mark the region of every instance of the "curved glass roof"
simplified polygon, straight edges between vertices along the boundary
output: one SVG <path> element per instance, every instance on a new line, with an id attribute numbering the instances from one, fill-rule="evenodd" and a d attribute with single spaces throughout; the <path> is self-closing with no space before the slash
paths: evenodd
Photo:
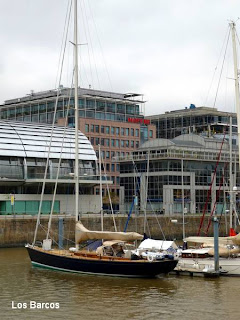
<path id="1" fill-rule="evenodd" d="M 75 159 L 75 131 L 71 128 L 66 128 L 64 133 L 64 127 L 55 126 L 52 131 L 52 126 L 50 125 L 35 123 L 31 123 L 8 121 L 0 121 L 0 156 L 11 156 L 31 158 L 47 158 L 49 147 L 51 134 L 52 132 L 52 140 L 50 154 L 50 159 L 59 159 L 62 150 L 62 159 Z M 79 131 L 79 160 L 97 160 L 95 152 L 87 137 Z"/>

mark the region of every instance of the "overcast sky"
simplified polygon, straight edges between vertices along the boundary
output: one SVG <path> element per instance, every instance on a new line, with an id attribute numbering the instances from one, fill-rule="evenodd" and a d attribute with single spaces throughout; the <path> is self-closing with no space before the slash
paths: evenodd
<path id="1" fill-rule="evenodd" d="M 198 106 L 204 105 L 213 107 L 223 59 L 224 47 L 229 20 L 236 20 L 240 15 L 240 2 L 236 0 L 79 0 L 79 42 L 88 45 L 79 46 L 81 59 L 80 68 L 80 82 L 81 86 L 124 93 L 131 92 L 142 93 L 147 101 L 145 115 L 161 113 L 171 110 L 187 107 L 192 103 Z M 55 88 L 58 82 L 59 66 L 59 58 L 63 36 L 64 26 L 69 0 L 0 0 L 0 104 L 6 100 L 27 95 L 32 89 L 36 92 Z M 216 107 L 221 110 L 235 111 L 234 103 L 231 42 L 230 41 L 223 69 L 221 83 L 217 97 Z M 65 86 L 71 86 L 72 54 L 72 44 L 68 43 L 65 57 L 63 77 L 61 83 Z M 69 41 L 74 38 L 69 34 Z M 237 30 L 240 24 L 239 20 Z"/>

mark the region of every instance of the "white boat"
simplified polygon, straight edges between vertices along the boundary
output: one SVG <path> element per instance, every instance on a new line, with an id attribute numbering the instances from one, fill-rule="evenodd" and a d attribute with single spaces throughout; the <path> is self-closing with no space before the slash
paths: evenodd
<path id="1" fill-rule="evenodd" d="M 149 260 L 149 261 L 158 260 L 162 260 L 166 258 L 170 259 L 177 260 L 179 256 L 178 252 L 178 248 L 175 242 L 173 241 L 161 240 L 157 240 L 148 238 L 148 239 L 143 240 L 140 244 L 137 249 L 131 251 L 139 257 L 142 257 Z"/>
<path id="2" fill-rule="evenodd" d="M 210 274 L 215 272 L 214 245 L 214 237 L 201 237 L 197 236 L 195 237 L 189 237 L 183 240 L 187 243 L 195 244 L 195 247 L 183 250 L 182 249 L 178 264 L 174 270 L 179 272 Z M 230 232 L 231 236 L 227 237 L 219 237 L 218 240 L 219 245 L 218 249 L 219 255 L 219 273 L 224 275 L 233 276 L 240 276 L 240 234 L 236 235 L 231 235 L 235 232 L 232 227 L 232 213 L 233 205 L 232 196 L 230 192 Z M 236 36 L 235 23 L 231 21 L 230 26 L 232 32 L 234 65 L 235 89 L 236 103 L 238 127 L 238 141 L 240 141 L 240 117 L 239 88 L 237 60 L 236 49 Z M 237 187 L 232 187 L 232 174 L 230 174 L 230 181 L 231 193 Z M 233 161 L 230 161 L 230 172 L 232 172 L 231 166 Z M 230 154 L 231 152 L 231 147 L 232 141 L 230 143 Z M 197 242 L 201 247 L 196 247 Z M 240 149 L 239 151 L 239 159 L 240 157 Z M 231 133 L 231 127 L 229 132 Z M 231 134 L 229 139 L 231 140 Z"/>
<path id="3" fill-rule="evenodd" d="M 187 249 L 182 251 L 181 257 L 179 258 L 179 262 L 174 270 L 178 273 L 189 273 L 196 274 L 200 273 L 205 274 L 214 273 L 215 269 L 213 248 L 193 248 Z M 223 257 L 219 256 L 219 271 L 220 275 L 233 276 L 240 276 L 240 257 L 239 253 L 230 253 L 233 249 L 229 248 L 229 255 L 227 258 L 225 254 Z M 240 252 L 239 248 L 235 248 L 237 252 Z M 226 251 L 226 248 L 223 249 Z"/>
<path id="4" fill-rule="evenodd" d="M 178 264 L 174 270 L 178 272 L 203 273 L 209 273 L 215 269 L 214 248 L 214 237 L 188 237 L 183 240 L 187 243 L 198 243 L 200 247 L 196 247 L 183 250 L 182 249 Z M 219 270 L 220 274 L 232 276 L 240 276 L 240 234 L 234 236 L 224 237 L 219 237 L 218 240 L 219 245 L 218 249 L 219 255 Z"/>

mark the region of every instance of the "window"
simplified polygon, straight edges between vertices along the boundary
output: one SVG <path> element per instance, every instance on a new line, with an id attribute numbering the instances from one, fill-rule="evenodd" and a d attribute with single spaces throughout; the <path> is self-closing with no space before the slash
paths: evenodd
<path id="1" fill-rule="evenodd" d="M 136 129 L 135 132 L 135 136 L 138 137 L 139 137 L 139 129 Z"/>
<path id="2" fill-rule="evenodd" d="M 134 136 L 134 130 L 135 129 L 131 128 L 131 136 Z"/>
<path id="3" fill-rule="evenodd" d="M 124 135 L 124 128 L 121 128 L 121 135 Z"/>
<path id="4" fill-rule="evenodd" d="M 89 132 L 89 124 L 85 124 L 85 132 Z"/>
<path id="5" fill-rule="evenodd" d="M 117 113 L 125 113 L 125 105 L 119 104 L 117 104 Z"/>
<path id="6" fill-rule="evenodd" d="M 134 105 L 127 105 L 126 108 L 126 113 L 129 114 L 134 114 L 134 108 L 135 110 Z"/>
<path id="7" fill-rule="evenodd" d="M 8 109 L 8 112 L 9 118 L 15 118 L 15 108 L 10 108 L 12 109 Z M 26 114 L 30 115 L 30 107 L 28 107 L 28 112 L 24 114 Z"/>
<path id="8" fill-rule="evenodd" d="M 118 126 L 117 128 L 116 126 L 115 131 L 116 135 L 119 135 L 119 131 L 120 131 Z"/>
<path id="9" fill-rule="evenodd" d="M 54 111 L 55 107 L 55 103 L 54 103 L 50 101 L 47 103 L 47 108 L 48 112 Z M 59 102 L 58 105 L 58 111 L 60 109 L 59 106 Z"/>
<path id="10" fill-rule="evenodd" d="M 46 123 L 46 114 L 44 113 L 45 114 L 40 114 L 39 118 L 39 122 L 44 123 Z"/>
<path id="11" fill-rule="evenodd" d="M 149 133 L 149 137 L 152 138 L 153 138 L 153 130 L 150 130 Z"/>
<path id="12" fill-rule="evenodd" d="M 95 125 L 95 132 L 99 133 L 99 125 Z"/>
<path id="13" fill-rule="evenodd" d="M 110 152 L 108 151 L 106 151 L 106 158 L 109 159 L 110 157 Z"/>
<path id="14" fill-rule="evenodd" d="M 128 149 L 129 145 L 129 140 L 126 140 L 125 143 L 125 145 Z"/>
<path id="15" fill-rule="evenodd" d="M 38 114 L 34 114 L 33 116 L 32 114 L 32 122 L 38 122 Z M 236 141 L 236 140 L 235 139 L 235 141 Z"/>
<path id="16" fill-rule="evenodd" d="M 106 144 L 106 146 L 108 146 L 109 148 L 110 144 L 110 139 L 106 138 L 105 140 Z"/>
<path id="17" fill-rule="evenodd" d="M 95 101 L 93 100 L 86 100 L 86 107 L 89 108 L 95 108 Z"/>
<path id="18" fill-rule="evenodd" d="M 111 164 L 111 171 L 114 172 L 115 170 L 115 164 Z"/>
<path id="19" fill-rule="evenodd" d="M 110 164 L 108 162 L 106 165 L 106 171 L 109 171 L 110 169 Z"/>
<path id="20" fill-rule="evenodd" d="M 121 147 L 124 147 L 124 140 L 121 140 Z"/>
<path id="21" fill-rule="evenodd" d="M 96 139 L 95 137 L 96 145 L 99 145 L 99 140 L 100 140 L 97 136 Z"/>
<path id="22" fill-rule="evenodd" d="M 116 131 L 114 129 L 116 128 L 112 127 L 111 128 L 111 134 L 114 135 L 114 131 Z"/>
<path id="23" fill-rule="evenodd" d="M 89 118 L 94 118 L 94 112 L 92 111 L 86 111 L 86 117 Z"/>
<path id="24" fill-rule="evenodd" d="M 85 103 L 84 99 L 78 99 L 78 105 L 79 109 L 83 109 L 85 107 Z"/>
<path id="25" fill-rule="evenodd" d="M 115 139 L 111 139 L 111 146 L 114 147 L 115 145 Z"/>
<path id="26" fill-rule="evenodd" d="M 105 111 L 105 102 L 103 101 L 97 101 L 97 110 L 100 111 Z"/>
<path id="27" fill-rule="evenodd" d="M 104 133 L 104 126 L 102 124 L 101 129 L 101 133 Z"/>
<path id="28" fill-rule="evenodd" d="M 129 136 L 129 128 L 126 128 L 125 131 L 126 136 Z"/>
<path id="29" fill-rule="evenodd" d="M 135 144 L 137 149 L 139 146 L 139 141 L 135 141 L 137 142 Z"/>
<path id="30" fill-rule="evenodd" d="M 110 127 L 108 126 L 105 127 L 106 134 L 109 134 L 110 132 Z"/>
<path id="31" fill-rule="evenodd" d="M 46 112 L 46 104 L 39 104 L 39 112 L 42 113 Z"/>
<path id="32" fill-rule="evenodd" d="M 104 146 L 104 138 L 101 138 L 101 145 Z"/>
<path id="33" fill-rule="evenodd" d="M 107 103 L 107 112 L 113 112 L 114 113 L 116 109 L 115 107 L 115 103 Z"/>
<path id="34" fill-rule="evenodd" d="M 115 177 L 113 176 L 112 175 L 111 179 L 113 182 L 114 185 L 115 183 Z"/>
<path id="35" fill-rule="evenodd" d="M 105 151 L 101 151 L 102 157 L 102 159 L 105 159 Z"/>
<path id="36" fill-rule="evenodd" d="M 131 140 L 131 147 L 134 148 L 134 142 L 135 141 Z"/>
<path id="37" fill-rule="evenodd" d="M 94 137 L 91 137 L 91 144 L 94 145 Z"/>
<path id="38" fill-rule="evenodd" d="M 115 142 L 115 146 L 118 147 L 119 147 L 119 139 L 116 139 Z"/>
<path id="39" fill-rule="evenodd" d="M 95 125 L 91 124 L 91 132 L 94 132 L 94 126 Z"/>
<path id="40" fill-rule="evenodd" d="M 47 113 L 47 121 L 48 123 L 52 123 L 53 121 L 53 113 Z M 25 115 L 24 120 L 27 121 L 26 119 L 27 119 Z"/>
<path id="41" fill-rule="evenodd" d="M 96 188 L 95 193 L 97 195 L 101 194 L 100 193 L 100 192 L 99 188 Z"/>
<path id="42" fill-rule="evenodd" d="M 16 114 L 17 116 L 22 115 L 22 107 L 18 107 L 17 109 L 16 107 Z M 34 105 L 33 107 L 32 105 L 32 110 L 34 110 L 34 113 L 38 113 L 38 105 Z"/>
<path id="43" fill-rule="evenodd" d="M 115 152 L 113 151 L 111 151 L 111 158 L 114 158 L 115 154 Z"/>
<path id="44" fill-rule="evenodd" d="M 119 173 L 120 169 L 120 164 L 116 164 L 116 171 L 118 171 Z"/>
<path id="45" fill-rule="evenodd" d="M 101 112 L 96 112 L 96 119 L 100 119 L 104 120 L 105 118 L 105 114 Z M 84 118 L 84 115 L 83 116 Z"/>

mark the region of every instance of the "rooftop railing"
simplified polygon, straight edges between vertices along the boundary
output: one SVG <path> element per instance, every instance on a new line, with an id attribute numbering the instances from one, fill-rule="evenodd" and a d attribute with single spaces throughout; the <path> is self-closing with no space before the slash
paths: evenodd
<path id="1" fill-rule="evenodd" d="M 151 153 L 149 154 L 149 159 L 151 160 L 164 159 L 164 158 L 169 159 L 169 158 L 174 159 L 182 159 L 206 161 L 217 161 L 219 156 L 219 152 L 201 151 L 179 150 L 173 150 L 169 149 L 169 150 L 161 152 Z M 148 158 L 148 154 L 146 153 L 139 153 L 137 154 L 125 156 L 115 157 L 114 161 L 118 162 L 129 161 L 146 161 Z M 223 162 L 230 161 L 230 157 L 229 153 L 223 152 L 220 157 L 220 161 Z M 233 156 L 233 159 L 235 155 L 237 159 L 238 161 L 238 159 L 235 152 Z"/>

